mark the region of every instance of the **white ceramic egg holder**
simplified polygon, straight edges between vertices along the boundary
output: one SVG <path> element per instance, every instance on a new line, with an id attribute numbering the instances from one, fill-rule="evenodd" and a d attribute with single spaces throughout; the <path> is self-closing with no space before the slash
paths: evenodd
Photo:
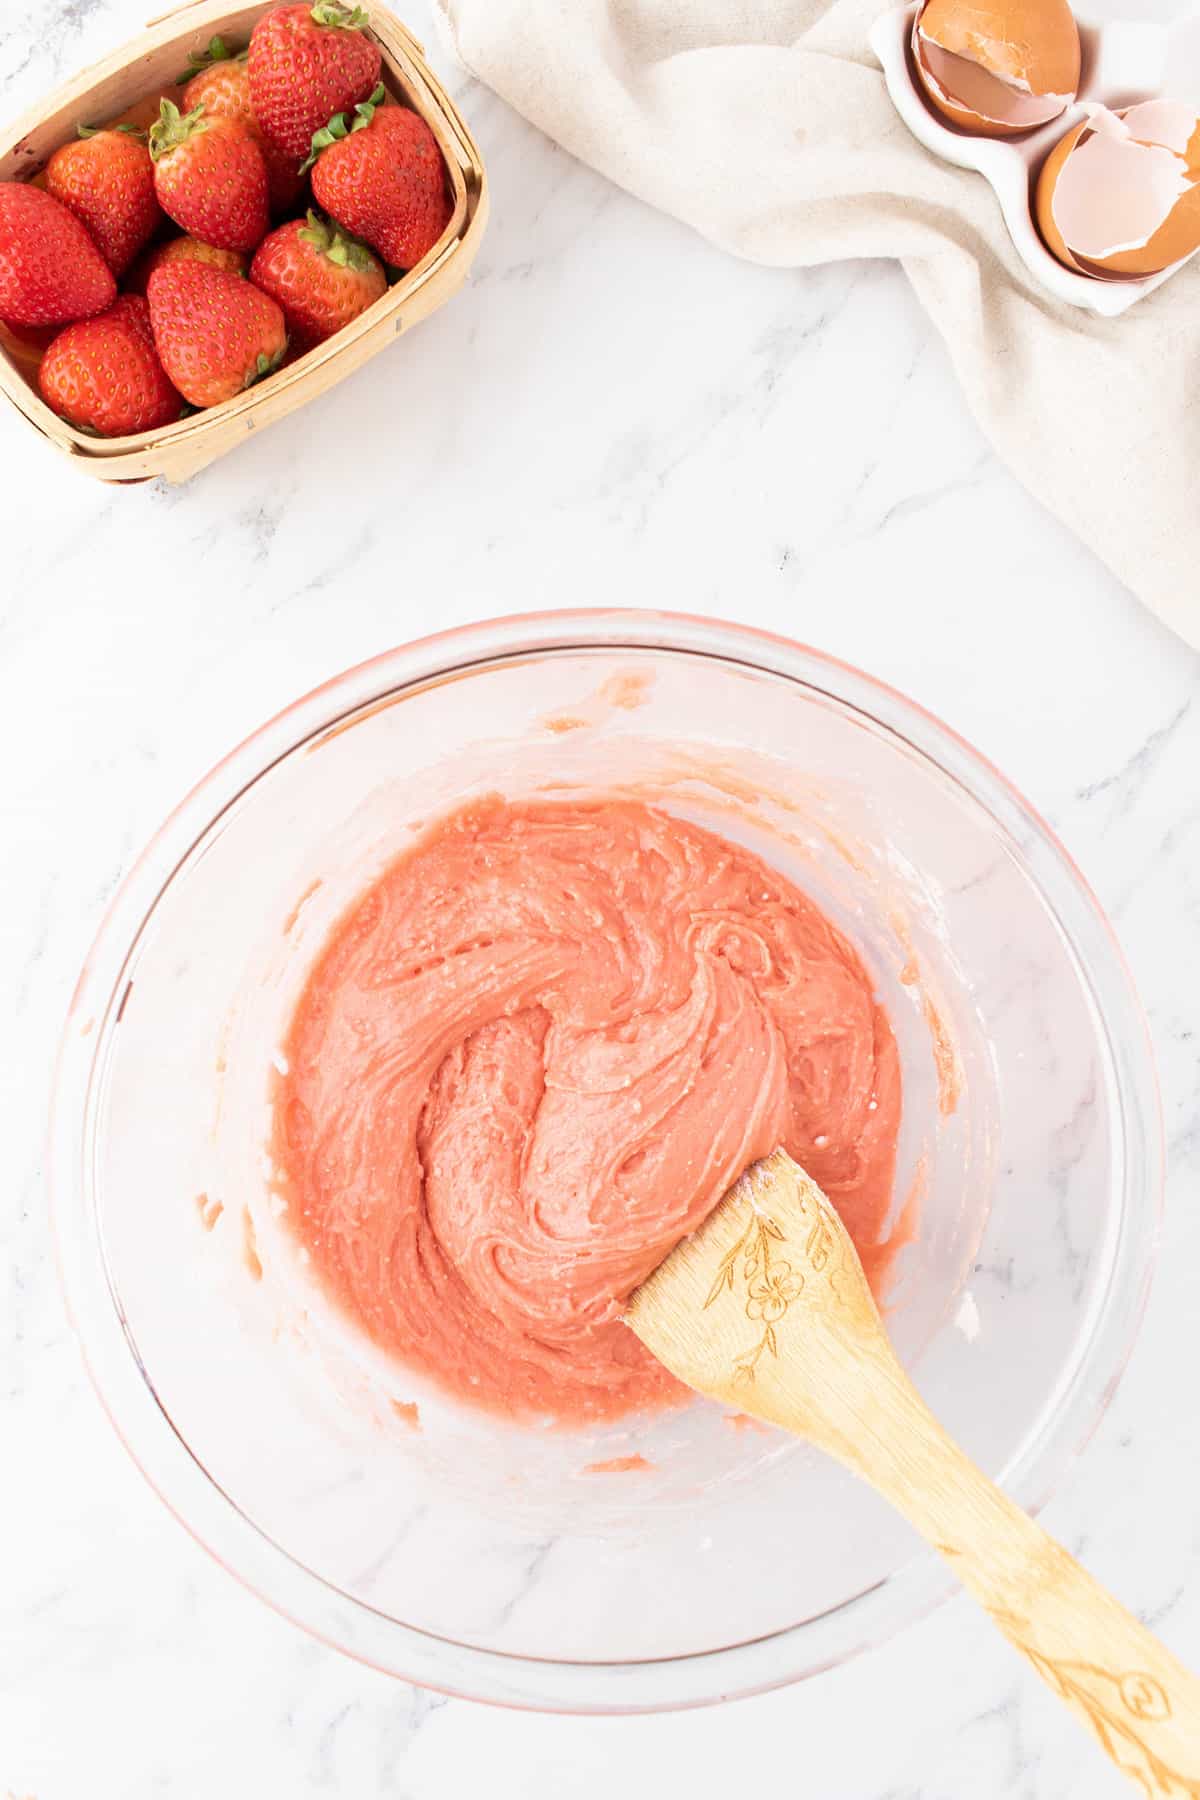
<path id="1" fill-rule="evenodd" d="M 1080 25 L 1082 68 L 1078 100 L 1057 119 L 1018 138 L 998 139 L 964 134 L 945 123 L 931 110 L 912 68 L 910 46 L 916 3 L 883 14 L 871 29 L 870 44 L 882 68 L 891 99 L 904 123 L 921 143 L 944 160 L 982 174 L 994 190 L 1015 247 L 1034 278 L 1054 296 L 1104 317 L 1117 317 L 1173 275 L 1189 257 L 1150 277 L 1109 280 L 1086 277 L 1066 269 L 1046 250 L 1035 225 L 1031 205 L 1034 178 L 1043 161 L 1068 128 L 1086 114 L 1089 102 L 1117 108 L 1159 96 L 1200 102 L 1200 19 L 1194 17 L 1171 24 L 1115 22 L 1101 26 Z"/>

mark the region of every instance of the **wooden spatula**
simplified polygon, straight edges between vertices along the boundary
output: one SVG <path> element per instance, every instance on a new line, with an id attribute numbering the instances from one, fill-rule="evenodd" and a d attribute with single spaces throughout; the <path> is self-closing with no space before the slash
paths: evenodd
<path id="1" fill-rule="evenodd" d="M 632 1296 L 626 1321 L 666 1368 L 698 1391 L 811 1440 L 875 1486 L 947 1560 L 961 1581 L 1060 1699 L 1090 1726 L 1113 1761 L 1151 1800 L 1200 1800 L 1200 1681 L 969 1460 L 931 1415 L 895 1358 L 851 1240 L 827 1197 L 781 1149 L 748 1170 L 695 1235 L 680 1245 Z"/>

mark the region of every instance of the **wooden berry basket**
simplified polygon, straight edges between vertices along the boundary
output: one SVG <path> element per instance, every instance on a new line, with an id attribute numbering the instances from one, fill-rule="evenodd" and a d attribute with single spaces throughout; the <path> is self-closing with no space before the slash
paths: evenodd
<path id="1" fill-rule="evenodd" d="M 164 428 L 105 440 L 77 431 L 45 406 L 34 386 L 39 355 L 0 326 L 0 388 L 31 426 L 91 475 L 110 482 L 140 481 L 159 476 L 181 483 L 244 440 L 326 390 L 445 303 L 463 283 L 480 243 L 489 207 L 484 163 L 462 118 L 427 65 L 421 47 L 394 15 L 374 0 L 367 0 L 371 31 L 382 53 L 382 79 L 391 94 L 417 110 L 433 131 L 445 159 L 454 207 L 445 233 L 423 261 L 397 281 L 382 298 L 326 343 L 233 399 Z M 234 45 L 244 44 L 268 0 L 231 8 L 226 0 L 200 0 L 152 23 L 145 34 L 80 75 L 0 135 L 0 180 L 34 179 L 58 146 L 74 136 L 77 122 L 99 123 L 137 115 L 143 102 L 162 93 L 177 98 L 175 79 L 193 51 L 200 52 L 215 33 Z"/>

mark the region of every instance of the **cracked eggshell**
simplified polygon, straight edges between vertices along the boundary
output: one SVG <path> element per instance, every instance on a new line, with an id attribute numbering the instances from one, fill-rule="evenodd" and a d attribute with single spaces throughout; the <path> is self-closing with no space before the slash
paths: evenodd
<path id="1" fill-rule="evenodd" d="M 932 109 L 961 130 L 978 136 L 1009 137 L 1037 128 L 1060 116 L 1075 99 L 1080 77 L 1080 40 L 1074 16 L 1066 0 L 926 0 L 914 18 L 911 46 L 914 69 Z"/>
<path id="2" fill-rule="evenodd" d="M 1070 270 L 1107 279 L 1137 278 L 1155 274 L 1193 254 L 1200 246 L 1200 117 L 1192 105 L 1159 98 L 1115 112 L 1097 105 L 1064 135 L 1049 155 L 1037 178 L 1034 209 L 1039 230 L 1051 253 Z"/>

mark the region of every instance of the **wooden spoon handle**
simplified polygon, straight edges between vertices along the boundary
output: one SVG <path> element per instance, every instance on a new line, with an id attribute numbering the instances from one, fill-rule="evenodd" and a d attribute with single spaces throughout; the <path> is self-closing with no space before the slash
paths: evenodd
<path id="1" fill-rule="evenodd" d="M 1200 1798 L 1200 1682 L 1164 1645 L 1056 1542 L 1013 1506 L 1024 1528 L 1013 1525 L 1011 1540 L 995 1551 L 967 1553 L 947 1543 L 938 1546 L 1013 1645 L 1020 1650 L 1053 1692 L 1090 1726 L 1110 1759 L 1149 1796 Z"/>
<path id="2" fill-rule="evenodd" d="M 942 1429 L 898 1368 L 894 1369 L 889 1423 L 877 1417 L 864 1452 L 840 1445 L 841 1458 L 868 1478 L 947 1559 L 957 1576 L 1056 1695 L 1090 1727 L 1115 1765 L 1153 1800 L 1200 1800 L 1200 1681 L 1062 1547 L 978 1469 Z"/>
<path id="3" fill-rule="evenodd" d="M 748 1169 L 698 1233 L 678 1246 L 631 1298 L 625 1320 L 664 1365 L 701 1392 L 811 1440 L 873 1485 L 946 1558 L 959 1578 L 1057 1696 L 1091 1728 L 1114 1763 L 1151 1800 L 1200 1800 L 1200 1682 L 976 1466 L 936 1421 L 903 1371 L 885 1334 L 853 1244 L 825 1195 L 782 1150 Z"/>

